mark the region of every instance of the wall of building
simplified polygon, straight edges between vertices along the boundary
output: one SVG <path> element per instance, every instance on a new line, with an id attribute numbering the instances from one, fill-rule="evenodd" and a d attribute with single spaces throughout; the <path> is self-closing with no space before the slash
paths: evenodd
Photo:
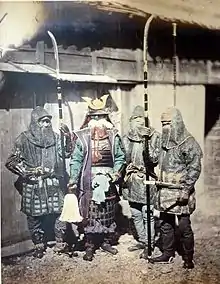
<path id="1" fill-rule="evenodd" d="M 201 85 L 194 85 L 188 86 L 184 86 L 178 86 L 176 94 L 176 107 L 180 109 L 186 126 L 189 132 L 193 135 L 200 145 L 204 153 L 204 140 L 205 118 L 205 87 Z M 148 89 L 149 97 L 149 116 L 151 125 L 161 133 L 161 129 L 160 114 L 168 107 L 173 106 L 174 102 L 173 91 L 173 85 L 155 84 L 150 84 Z M 139 85 L 128 92 L 122 90 L 122 104 L 124 108 L 122 116 L 122 123 L 123 135 L 128 130 L 128 120 L 134 107 L 139 104 L 143 105 L 144 101 L 143 95 L 144 91 L 143 86 Z M 193 215 L 196 220 L 198 219 L 197 214 L 206 214 L 206 195 L 204 192 L 204 160 L 202 160 L 202 172 L 196 185 L 197 199 L 197 213 Z"/>
<path id="2" fill-rule="evenodd" d="M 20 210 L 20 206 L 21 198 L 19 194 L 14 187 L 14 182 L 16 181 L 17 177 L 9 172 L 4 166 L 7 158 L 12 148 L 15 138 L 23 131 L 27 128 L 29 122 L 30 114 L 32 109 L 30 106 L 26 109 L 25 105 L 28 101 L 28 104 L 32 105 L 33 101 L 33 96 L 24 95 L 16 93 L 11 99 L 10 106 L 11 106 L 10 110 L 0 109 L 0 129 L 1 151 L 1 237 L 2 245 L 6 246 L 11 244 L 11 242 L 18 242 L 22 239 L 26 239 L 29 235 L 27 228 L 26 219 L 24 214 Z M 7 94 L 1 94 L 2 101 L 4 95 L 7 96 Z M 16 107 L 19 103 L 20 107 Z"/>
<path id="3" fill-rule="evenodd" d="M 214 226 L 219 232 L 220 220 L 219 206 L 220 202 L 220 86 L 206 86 L 206 104 L 205 135 L 204 168 L 204 188 L 205 190 L 204 195 L 206 198 L 206 220 Z"/>
<path id="4" fill-rule="evenodd" d="M 59 133 L 58 105 L 57 104 L 56 85 L 45 78 L 40 78 L 24 77 L 17 75 L 17 79 L 13 78 L 9 79 L 7 85 L 1 93 L 0 118 L 1 162 L 1 239 L 3 248 L 2 255 L 24 251 L 32 247 L 31 242 L 23 242 L 29 238 L 29 234 L 27 226 L 26 217 L 20 210 L 20 206 L 21 198 L 14 186 L 17 176 L 13 174 L 5 168 L 5 163 L 10 153 L 16 138 L 21 132 L 27 129 L 30 122 L 32 108 L 38 105 L 44 106 L 53 117 L 52 121 L 54 130 Z M 63 122 L 67 124 L 71 130 L 71 114 L 73 119 L 73 126 L 75 130 L 79 129 L 83 122 L 87 111 L 87 104 L 81 97 L 87 97 L 94 98 L 98 95 L 102 95 L 108 92 L 111 94 L 107 102 L 109 108 L 113 111 L 111 116 L 113 123 L 120 129 L 120 113 L 117 105 L 120 105 L 120 88 L 110 85 L 82 83 L 80 84 L 64 84 L 62 89 L 65 100 L 69 102 L 70 110 L 67 106 L 63 105 L 63 114 L 64 118 Z"/>
<path id="5" fill-rule="evenodd" d="M 44 105 L 47 110 L 53 115 L 53 120 L 54 130 L 58 131 L 59 125 L 56 92 L 53 84 L 51 85 L 46 82 L 42 83 L 43 91 L 39 91 L 33 84 L 31 89 L 26 88 L 25 84 L 17 85 L 17 91 L 9 95 L 7 92 L 1 94 L 4 107 L 0 107 L 1 145 L 1 180 L 2 212 L 1 216 L 2 230 L 2 244 L 4 247 L 28 238 L 28 233 L 25 215 L 20 211 L 20 196 L 16 191 L 13 184 L 17 178 L 5 168 L 4 164 L 8 156 L 13 145 L 13 142 L 18 135 L 27 128 L 30 121 L 30 115 L 31 111 L 36 104 Z M 116 127 L 119 129 L 121 135 L 124 135 L 128 129 L 128 123 L 129 117 L 135 105 L 139 104 L 143 105 L 143 86 L 139 85 L 135 86 L 128 86 L 98 85 L 82 84 L 78 85 L 70 84 L 63 87 L 63 93 L 70 106 L 74 123 L 74 129 L 79 129 L 85 117 L 87 110 L 87 106 L 81 97 L 86 96 L 93 98 L 97 95 L 101 95 L 109 92 L 110 96 L 107 102 L 112 111 L 111 118 Z M 204 118 L 205 90 L 203 86 L 181 86 L 177 88 L 177 106 L 182 112 L 187 127 L 204 149 Z M 149 113 L 152 126 L 161 132 L 160 119 L 160 115 L 164 108 L 173 104 L 172 85 L 151 85 L 149 87 Z M 64 121 L 70 128 L 70 115 L 68 107 L 63 106 L 64 117 Z M 203 176 L 202 174 L 197 185 L 197 192 L 203 191 Z M 15 249 L 21 251 L 21 246 Z M 28 249 L 23 246 L 22 250 Z"/>

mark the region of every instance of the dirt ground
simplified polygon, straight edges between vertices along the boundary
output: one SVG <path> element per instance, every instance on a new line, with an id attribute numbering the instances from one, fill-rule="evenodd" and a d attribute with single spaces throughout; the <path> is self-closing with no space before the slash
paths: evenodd
<path id="1" fill-rule="evenodd" d="M 6 260 L 2 260 L 2 284 L 8 284 L 51 283 L 56 284 L 69 283 L 84 284 L 84 283 L 111 284 L 115 283 L 138 284 L 153 283 L 170 284 L 174 283 L 185 284 L 197 283 L 202 284 L 220 284 L 220 239 L 219 226 L 213 226 L 207 227 L 207 222 L 204 222 L 204 226 L 200 223 L 199 227 L 194 226 L 196 244 L 195 245 L 195 268 L 192 270 L 183 270 L 181 257 L 177 256 L 172 264 L 150 264 L 145 260 L 139 258 L 139 252 L 128 252 L 126 248 L 135 242 L 132 235 L 125 234 L 120 237 L 118 247 L 119 253 L 115 256 L 110 255 L 103 251 L 98 250 L 92 262 L 87 262 L 82 259 L 84 252 L 79 252 L 77 257 L 70 258 L 66 255 L 55 255 L 52 248 L 48 248 L 45 256 L 41 259 L 35 259 L 30 255 L 20 257 L 16 257 Z"/>

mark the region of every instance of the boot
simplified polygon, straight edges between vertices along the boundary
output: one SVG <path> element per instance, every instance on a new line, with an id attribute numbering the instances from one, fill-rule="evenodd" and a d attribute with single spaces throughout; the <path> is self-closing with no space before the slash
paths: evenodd
<path id="1" fill-rule="evenodd" d="M 45 249 L 45 247 L 43 243 L 39 243 L 41 244 L 36 244 L 35 247 L 33 254 L 33 257 L 41 259 L 44 255 Z"/>
<path id="2" fill-rule="evenodd" d="M 185 269 L 193 269 L 194 267 L 193 257 L 189 256 L 191 257 L 185 256 L 183 256 L 183 262 L 184 260 L 183 267 Z"/>
<path id="3" fill-rule="evenodd" d="M 101 246 L 101 248 L 105 251 L 109 252 L 110 254 L 115 255 L 118 253 L 118 250 L 114 248 L 108 243 L 104 242 Z"/>
<path id="4" fill-rule="evenodd" d="M 193 269 L 194 268 L 194 264 L 193 261 L 184 261 L 183 268 L 186 269 Z"/>
<path id="5" fill-rule="evenodd" d="M 138 250 L 144 249 L 145 248 L 145 244 L 140 242 L 135 245 L 128 247 L 128 251 L 131 252 Z"/>
<path id="6" fill-rule="evenodd" d="M 173 256 L 165 255 L 167 254 L 163 254 L 157 257 L 152 258 L 148 258 L 148 261 L 151 263 L 163 263 L 167 264 L 168 263 L 172 263 L 173 261 Z"/>
<path id="7" fill-rule="evenodd" d="M 148 249 L 146 246 L 143 251 L 140 255 L 139 257 L 140 259 L 144 259 L 148 260 L 149 256 L 148 255 Z M 153 252 L 153 247 L 151 250 L 152 254 Z"/>
<path id="8" fill-rule="evenodd" d="M 88 261 L 92 261 L 94 257 L 94 250 L 91 248 L 87 248 L 86 251 L 85 255 L 83 256 L 83 260 Z"/>
<path id="9" fill-rule="evenodd" d="M 74 247 L 73 249 L 72 245 L 68 245 L 65 251 L 65 252 L 70 258 L 74 257 L 78 257 L 78 254 L 75 250 L 74 252 Z"/>
<path id="10" fill-rule="evenodd" d="M 44 255 L 44 253 L 46 249 L 46 244 L 44 244 L 44 232 L 42 230 L 38 230 L 34 232 L 32 236 L 32 240 L 35 246 L 33 254 L 33 257 L 40 258 L 42 258 Z"/>
<path id="11" fill-rule="evenodd" d="M 64 242 L 57 242 L 55 245 L 53 250 L 55 254 L 56 253 L 59 254 L 59 255 L 66 252 L 67 250 L 67 244 Z"/>

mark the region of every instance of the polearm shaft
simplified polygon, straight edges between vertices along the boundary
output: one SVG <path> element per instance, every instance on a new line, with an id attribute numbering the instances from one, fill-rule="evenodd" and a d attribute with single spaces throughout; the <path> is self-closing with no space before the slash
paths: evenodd
<path id="1" fill-rule="evenodd" d="M 3 21 L 8 14 L 9 13 L 5 13 L 0 20 L 0 23 Z"/>
<path id="2" fill-rule="evenodd" d="M 54 54 L 56 63 L 56 70 L 57 88 L 57 98 L 58 102 L 59 118 L 59 124 L 63 123 L 63 116 L 62 105 L 63 101 L 61 89 L 60 78 L 59 58 L 58 52 L 58 48 L 56 40 L 53 34 L 49 31 L 48 30 L 48 35 L 49 35 L 52 41 L 53 46 L 54 50 Z M 64 135 L 62 131 L 60 131 L 61 143 L 62 158 L 63 170 L 64 186 L 65 188 L 64 189 L 67 193 L 67 182 L 68 184 L 67 177 L 66 169 L 65 150 L 64 139 Z"/>
<path id="3" fill-rule="evenodd" d="M 154 17 L 152 14 L 148 19 L 145 25 L 144 32 L 143 56 L 144 64 L 144 90 L 145 88 L 144 96 L 144 100 L 145 120 L 145 127 L 149 127 L 148 114 L 148 33 L 150 24 Z M 148 245 L 147 243 L 148 249 L 147 248 L 148 253 L 148 256 L 151 256 L 152 252 L 151 241 L 151 222 L 150 201 L 150 185 L 146 183 L 146 193 L 147 213 L 147 221 L 148 241 Z M 144 159 L 145 161 L 149 161 L 149 148 L 148 137 L 145 137 L 145 152 L 144 150 L 145 155 Z M 147 168 L 147 165 L 145 165 L 146 169 L 146 181 L 149 181 L 149 176 Z"/>
<path id="4" fill-rule="evenodd" d="M 171 24 L 173 25 L 173 85 L 174 107 L 176 106 L 176 91 L 177 79 L 176 68 L 177 63 L 176 46 L 176 30 L 177 24 L 175 23 Z"/>

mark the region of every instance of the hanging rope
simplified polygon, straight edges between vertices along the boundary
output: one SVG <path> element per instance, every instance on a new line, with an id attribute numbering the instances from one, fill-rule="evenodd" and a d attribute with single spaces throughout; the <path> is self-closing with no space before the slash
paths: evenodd
<path id="1" fill-rule="evenodd" d="M 176 32 L 177 24 L 175 23 L 171 24 L 173 25 L 173 96 L 174 108 L 176 105 L 176 92 L 177 78 L 176 73 L 177 63 L 176 46 Z"/>

